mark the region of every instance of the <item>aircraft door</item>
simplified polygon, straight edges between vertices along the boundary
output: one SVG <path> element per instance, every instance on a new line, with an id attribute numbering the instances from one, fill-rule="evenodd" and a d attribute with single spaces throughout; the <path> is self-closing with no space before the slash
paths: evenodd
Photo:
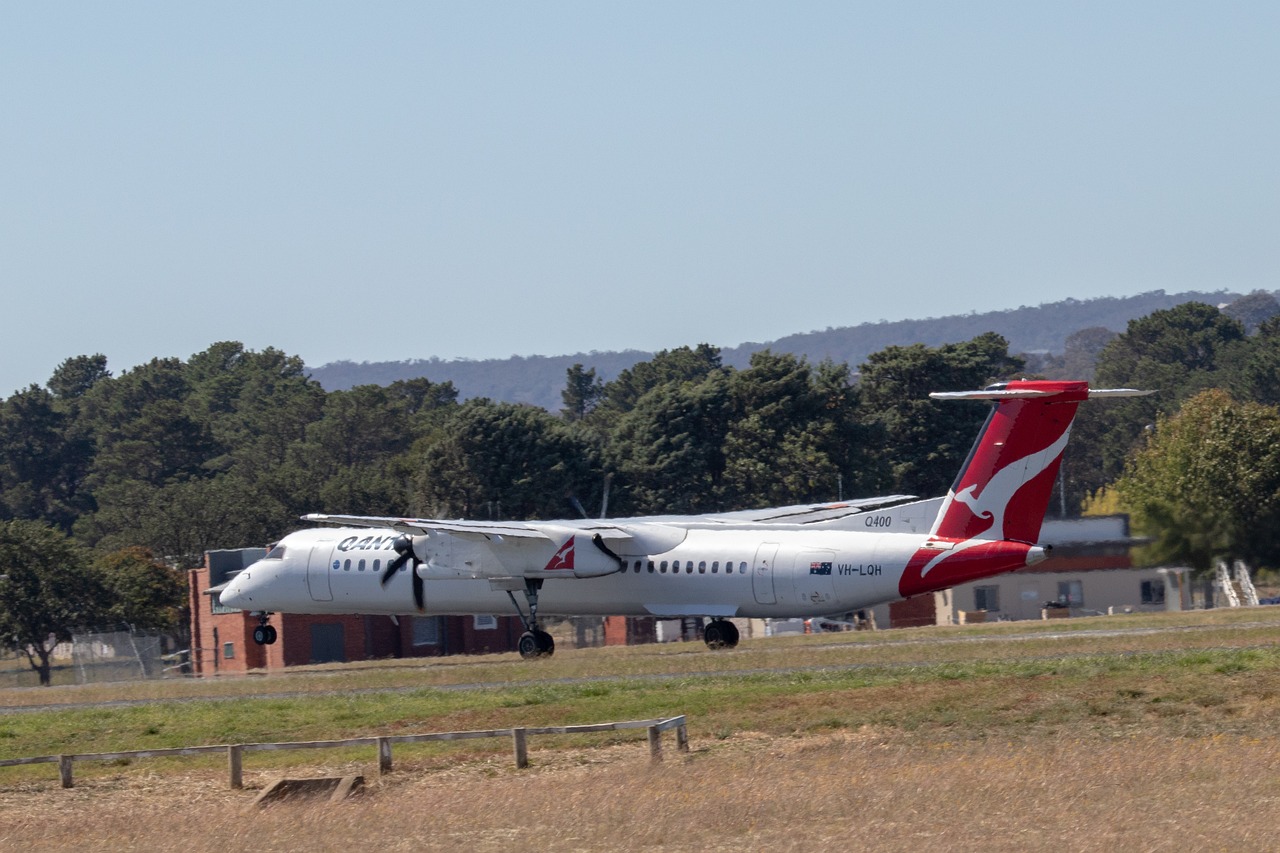
<path id="1" fill-rule="evenodd" d="M 794 580 L 797 597 L 800 603 L 814 606 L 829 605 L 836 600 L 833 575 L 836 558 L 835 551 L 803 551 L 796 555 L 794 567 Z"/>
<path id="2" fill-rule="evenodd" d="M 315 601 L 329 601 L 333 599 L 330 581 L 331 566 L 330 559 L 334 549 L 335 539 L 317 541 L 313 546 L 308 560 L 307 571 L 307 583 L 311 598 Z"/>
<path id="3" fill-rule="evenodd" d="M 752 579 L 753 591 L 756 601 L 761 604 L 776 604 L 777 600 L 774 585 L 774 563 L 779 547 L 778 543 L 763 543 L 758 548 L 755 556 Z"/>

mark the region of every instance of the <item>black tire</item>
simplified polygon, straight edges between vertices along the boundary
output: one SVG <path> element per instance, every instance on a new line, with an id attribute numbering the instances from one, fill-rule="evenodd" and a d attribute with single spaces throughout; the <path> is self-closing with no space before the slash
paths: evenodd
<path id="1" fill-rule="evenodd" d="M 538 630 L 533 633 L 537 643 L 540 655 L 549 657 L 554 654 L 555 646 L 553 637 L 547 631 Z"/>
<path id="2" fill-rule="evenodd" d="M 517 648 L 522 658 L 529 659 L 533 659 L 541 656 L 538 640 L 533 632 L 525 632 L 519 639 Z"/>
<path id="3" fill-rule="evenodd" d="M 704 641 L 709 649 L 716 650 L 726 648 L 726 643 L 720 621 L 712 621 L 704 627 L 703 636 Z"/>
<path id="4" fill-rule="evenodd" d="M 725 647 L 733 649 L 739 644 L 740 634 L 738 627 L 733 622 L 726 620 L 717 620 L 724 634 Z"/>
<path id="5" fill-rule="evenodd" d="M 266 626 L 260 625 L 254 628 L 252 636 L 255 644 L 262 645 L 266 644 Z"/>
<path id="6" fill-rule="evenodd" d="M 727 620 L 715 619 L 706 625 L 704 629 L 704 640 L 709 649 L 716 650 L 737 647 L 740 638 L 740 634 L 735 624 Z"/>
<path id="7" fill-rule="evenodd" d="M 271 625 L 266 625 L 264 633 L 265 634 L 264 641 L 265 645 L 272 645 L 276 643 L 278 638 L 278 633 L 276 628 Z"/>

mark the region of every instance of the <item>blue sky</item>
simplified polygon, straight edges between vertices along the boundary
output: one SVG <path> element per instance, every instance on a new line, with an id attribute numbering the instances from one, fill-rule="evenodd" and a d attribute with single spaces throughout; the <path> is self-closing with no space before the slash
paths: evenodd
<path id="1" fill-rule="evenodd" d="M 448 3 L 11 3 L 0 6 L 0 267 L 3 284 L 0 395 L 45 380 L 65 357 L 102 351 L 116 373 L 159 355 L 186 357 L 221 339 L 283 349 L 315 365 L 338 359 L 478 358 L 767 340 L 807 330 L 1155 290 L 1280 289 L 1280 4 L 1237 2 L 846 2 Z"/>

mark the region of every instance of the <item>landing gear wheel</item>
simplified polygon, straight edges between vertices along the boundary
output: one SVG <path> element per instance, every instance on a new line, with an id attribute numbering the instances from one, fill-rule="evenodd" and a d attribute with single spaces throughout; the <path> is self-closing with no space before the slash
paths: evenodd
<path id="1" fill-rule="evenodd" d="M 520 638 L 518 644 L 518 651 L 524 659 L 532 659 L 551 656 L 554 652 L 554 640 L 549 633 L 541 630 L 526 631 Z"/>
<path id="2" fill-rule="evenodd" d="M 706 625 L 704 629 L 704 641 L 708 647 L 713 650 L 737 647 L 740 636 L 738 629 L 734 623 L 721 619 L 715 619 Z"/>
<path id="3" fill-rule="evenodd" d="M 259 623 L 253 630 L 252 636 L 254 642 L 258 645 L 270 645 L 276 643 L 278 635 L 276 628 L 269 623 L 269 613 L 256 613 L 259 618 Z"/>

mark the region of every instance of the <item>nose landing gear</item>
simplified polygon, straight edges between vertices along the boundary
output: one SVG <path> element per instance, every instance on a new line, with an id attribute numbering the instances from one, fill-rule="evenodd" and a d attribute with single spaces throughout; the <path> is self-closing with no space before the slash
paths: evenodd
<path id="1" fill-rule="evenodd" d="M 270 614 L 265 612 L 256 614 L 259 618 L 259 623 L 253 630 L 253 639 L 256 644 L 261 645 L 273 645 L 277 640 L 278 636 L 277 629 L 269 623 Z"/>

